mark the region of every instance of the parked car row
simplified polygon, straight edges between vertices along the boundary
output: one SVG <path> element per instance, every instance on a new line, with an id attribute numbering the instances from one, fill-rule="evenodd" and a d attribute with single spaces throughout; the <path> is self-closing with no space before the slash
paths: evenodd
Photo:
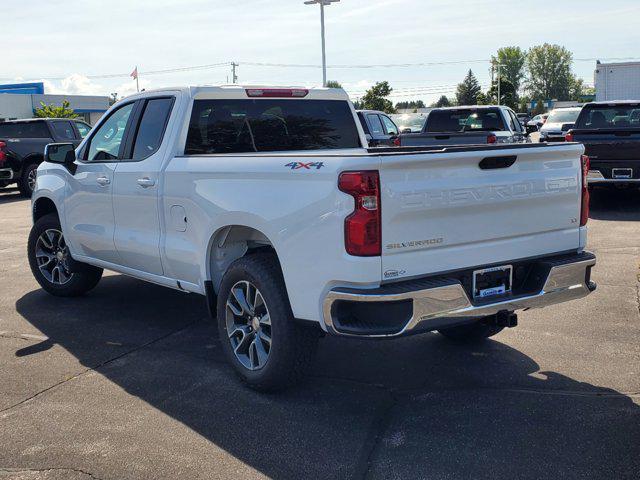
<path id="1" fill-rule="evenodd" d="M 43 160 L 44 149 L 47 144 L 54 142 L 70 142 L 77 146 L 92 128 L 83 121 L 64 119 L 27 119 L 10 121 L 0 123 L 0 187 L 5 187 L 11 184 L 16 183 L 22 195 L 26 197 L 31 197 L 35 184 L 37 168 Z"/>
<path id="2" fill-rule="evenodd" d="M 589 103 L 582 107 L 559 108 L 530 118 L 527 114 L 514 112 L 506 106 L 464 106 L 432 109 L 425 117 L 413 118 L 414 125 L 419 125 L 419 130 L 415 127 L 398 127 L 390 117 L 382 112 L 359 110 L 358 115 L 370 147 L 405 146 L 403 147 L 470 145 L 504 143 L 530 143 L 530 132 L 539 131 L 539 142 L 578 142 L 585 145 L 585 152 L 590 159 L 589 184 L 640 184 L 640 101 L 621 101 L 617 102 Z"/>

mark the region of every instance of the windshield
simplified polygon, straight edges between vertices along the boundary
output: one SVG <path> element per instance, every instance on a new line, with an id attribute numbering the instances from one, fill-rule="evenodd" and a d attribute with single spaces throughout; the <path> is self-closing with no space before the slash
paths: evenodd
<path id="1" fill-rule="evenodd" d="M 640 104 L 629 104 L 627 105 L 589 105 L 584 107 L 576 123 L 577 129 L 603 129 L 626 128 L 640 128 Z"/>
<path id="2" fill-rule="evenodd" d="M 431 112 L 427 118 L 426 129 L 427 132 L 453 132 L 476 131 L 497 131 L 504 130 L 504 126 L 499 109 L 453 109 L 451 110 L 435 110 Z"/>
<path id="3" fill-rule="evenodd" d="M 547 119 L 547 123 L 574 123 L 578 116 L 581 110 L 556 110 L 552 111 Z"/>
<path id="4" fill-rule="evenodd" d="M 422 131 L 426 118 L 424 115 L 418 114 L 393 114 L 390 115 L 393 120 L 398 126 L 401 132 L 405 132 L 408 128 L 413 133 Z"/>

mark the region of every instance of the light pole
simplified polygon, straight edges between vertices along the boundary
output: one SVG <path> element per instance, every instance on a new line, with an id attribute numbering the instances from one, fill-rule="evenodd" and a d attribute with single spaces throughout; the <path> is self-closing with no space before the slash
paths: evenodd
<path id="1" fill-rule="evenodd" d="M 309 5 L 318 4 L 320 5 L 321 25 L 321 32 L 322 54 L 323 85 L 325 87 L 327 82 L 326 75 L 326 67 L 325 44 L 325 39 L 324 16 L 324 6 L 327 6 L 334 2 L 338 2 L 341 0 L 306 0 L 303 4 Z"/>

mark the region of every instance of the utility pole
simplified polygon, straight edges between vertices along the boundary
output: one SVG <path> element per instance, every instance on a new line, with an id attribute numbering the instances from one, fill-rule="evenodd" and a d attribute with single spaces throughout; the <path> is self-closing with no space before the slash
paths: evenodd
<path id="1" fill-rule="evenodd" d="M 501 67 L 504 67 L 505 65 L 497 63 L 496 65 L 497 69 L 497 104 L 501 106 Z"/>
<path id="2" fill-rule="evenodd" d="M 326 69 L 325 40 L 324 13 L 324 6 L 327 6 L 334 2 L 338 2 L 341 0 L 308 0 L 303 3 L 307 5 L 320 4 L 321 30 L 321 37 L 322 59 L 323 84 L 323 88 L 327 82 Z"/>
<path id="3" fill-rule="evenodd" d="M 238 78 L 236 72 L 236 67 L 238 67 L 240 65 L 234 62 L 231 62 L 232 70 L 232 83 L 235 84 L 237 83 Z"/>

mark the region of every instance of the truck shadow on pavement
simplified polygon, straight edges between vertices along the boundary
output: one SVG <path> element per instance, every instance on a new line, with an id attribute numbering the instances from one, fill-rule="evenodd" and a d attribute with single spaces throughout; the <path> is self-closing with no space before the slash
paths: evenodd
<path id="1" fill-rule="evenodd" d="M 17 188 L 8 188 L 0 188 L 0 204 L 6 204 L 21 201 L 26 199 L 22 196 Z"/>
<path id="2" fill-rule="evenodd" d="M 637 472 L 640 449 L 640 412 L 630 397 L 614 391 L 579 382 L 557 372 L 541 372 L 533 359 L 495 339 L 473 348 L 452 345 L 434 333 L 380 342 L 329 338 L 322 339 L 313 373 L 303 385 L 281 394 L 262 395 L 243 388 L 225 363 L 213 325 L 206 318 L 203 298 L 166 289 L 118 275 L 109 275 L 89 295 L 75 299 L 58 299 L 36 289 L 17 300 L 17 311 L 50 340 L 16 351 L 25 361 L 32 355 L 47 355 L 45 350 L 57 344 L 119 388 L 92 388 L 95 378 L 76 387 L 82 376 L 58 388 L 81 389 L 71 400 L 69 419 L 61 412 L 50 426 L 49 449 L 64 449 L 71 438 L 104 438 L 104 423 L 131 414 L 137 422 L 109 441 L 122 447 L 123 462 L 135 462 L 135 455 L 156 459 L 159 470 L 145 476 L 162 478 L 166 456 L 191 453 L 190 437 L 173 436 L 158 410 L 213 443 L 199 465 L 183 466 L 181 472 L 198 471 L 205 476 L 201 468 L 234 468 L 238 461 L 274 479 L 338 478 L 626 478 Z M 102 458 L 87 456 L 74 459 L 72 450 L 66 460 L 90 467 L 98 477 Z M 153 408 L 144 408 L 119 394 L 121 388 Z M 96 394 L 100 400 L 87 400 Z"/>
<path id="3" fill-rule="evenodd" d="M 631 187 L 621 189 L 613 187 L 595 187 L 590 190 L 590 218 L 601 220 L 632 221 L 640 221 L 640 189 Z"/>

